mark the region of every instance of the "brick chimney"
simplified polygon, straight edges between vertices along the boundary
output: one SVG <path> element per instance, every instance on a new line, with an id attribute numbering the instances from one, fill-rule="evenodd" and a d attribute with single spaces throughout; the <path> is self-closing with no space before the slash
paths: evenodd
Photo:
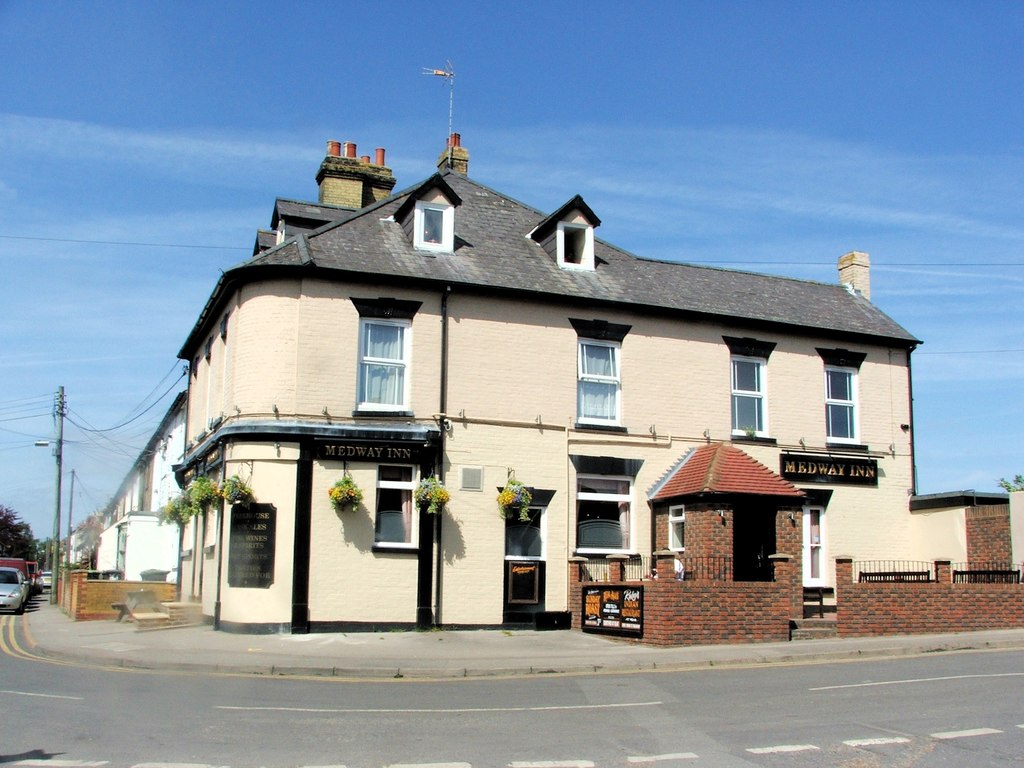
<path id="1" fill-rule="evenodd" d="M 861 295 L 870 302 L 870 258 L 868 253 L 853 251 L 842 255 L 838 261 L 839 282 L 846 287 Z"/>
<path id="2" fill-rule="evenodd" d="M 320 203 L 356 208 L 360 208 L 389 196 L 396 182 L 391 169 L 385 166 L 385 149 L 376 148 L 374 161 L 370 162 L 369 156 L 357 157 L 356 145 L 352 142 L 344 142 L 343 149 L 340 142 L 332 140 L 327 142 L 327 153 L 316 175 Z"/>
<path id="3" fill-rule="evenodd" d="M 469 152 L 461 146 L 461 136 L 457 133 L 452 133 L 448 138 L 445 149 L 440 155 L 437 162 L 437 167 L 439 171 L 443 171 L 448 168 L 463 176 L 468 175 Z"/>

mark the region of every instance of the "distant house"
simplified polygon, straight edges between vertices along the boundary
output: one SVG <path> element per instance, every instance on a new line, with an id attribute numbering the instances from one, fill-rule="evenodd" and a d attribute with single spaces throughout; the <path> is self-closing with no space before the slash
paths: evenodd
<path id="1" fill-rule="evenodd" d="M 171 573 L 177 568 L 179 552 L 179 526 L 160 522 L 160 512 L 169 500 L 180 493 L 173 468 L 182 461 L 184 449 L 186 393 L 182 391 L 174 400 L 166 414 L 104 511 L 108 524 L 100 538 L 96 567 L 102 571 L 120 571 L 128 580 L 139 580 L 146 571 Z"/>
<path id="2" fill-rule="evenodd" d="M 910 359 L 919 340 L 870 302 L 870 259 L 857 251 L 838 259 L 838 282 L 829 284 L 641 258 L 597 238 L 601 217 L 578 195 L 553 211 L 538 211 L 468 177 L 469 154 L 453 133 L 433 175 L 398 192 L 383 155 L 356 157 L 355 145 L 331 142 L 317 175 L 318 202 L 276 201 L 271 231 L 259 232 L 252 259 L 223 273 L 179 353 L 190 365 L 187 434 L 180 481 L 238 476 L 252 487 L 254 503 L 209 506 L 186 526 L 182 562 L 182 597 L 202 600 L 205 613 L 226 630 L 256 632 L 423 626 L 513 626 L 568 609 L 572 562 L 622 559 L 641 577 L 653 569 L 652 554 L 667 551 L 692 559 L 724 558 L 734 580 L 770 579 L 769 559 L 784 546 L 798 560 L 805 586 L 833 584 L 836 554 L 881 559 L 933 556 L 907 506 L 915 487 Z M 426 477 L 441 481 L 451 498 L 436 516 L 415 501 L 417 488 Z M 498 492 L 514 479 L 530 490 L 530 501 L 499 515 Z M 346 477 L 363 492 L 358 505 L 334 506 L 328 491 Z"/>

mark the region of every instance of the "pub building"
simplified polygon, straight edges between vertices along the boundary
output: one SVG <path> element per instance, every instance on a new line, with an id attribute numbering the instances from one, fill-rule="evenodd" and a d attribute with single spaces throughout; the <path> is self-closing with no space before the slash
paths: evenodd
<path id="1" fill-rule="evenodd" d="M 276 200 L 270 230 L 259 231 L 251 258 L 222 274 L 179 353 L 190 366 L 185 453 L 177 474 L 182 488 L 194 477 L 239 478 L 253 491 L 249 504 L 211 504 L 182 529 L 181 599 L 201 601 L 205 616 L 223 631 L 296 633 L 403 627 L 479 627 L 560 625 L 565 619 L 574 564 L 625 563 L 638 580 L 649 577 L 655 551 L 732 558 L 735 578 L 765 579 L 767 558 L 784 546 L 799 560 L 805 585 L 833 584 L 832 556 L 853 551 L 861 558 L 918 559 L 957 553 L 921 531 L 907 504 L 915 489 L 910 355 L 919 342 L 870 301 L 870 259 L 858 251 L 841 256 L 835 284 L 688 265 L 682 246 L 675 262 L 641 258 L 597 238 L 600 217 L 578 194 L 552 212 L 533 209 L 468 177 L 469 153 L 453 133 L 433 175 L 397 192 L 383 148 L 360 158 L 354 144 L 331 141 L 316 176 L 317 201 Z M 433 508 L 416 500 L 425 479 L 444 486 L 448 500 Z M 498 508 L 502 489 L 517 505 Z M 780 542 L 780 518 L 793 524 Z"/>

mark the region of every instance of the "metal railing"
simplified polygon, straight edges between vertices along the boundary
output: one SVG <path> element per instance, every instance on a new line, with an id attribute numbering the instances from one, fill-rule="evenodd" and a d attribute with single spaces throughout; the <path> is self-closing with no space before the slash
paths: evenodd
<path id="1" fill-rule="evenodd" d="M 987 584 L 1021 584 L 1021 564 L 1004 561 L 971 561 L 971 562 L 951 564 L 953 580 L 954 583 Z"/>
<path id="2" fill-rule="evenodd" d="M 879 583 L 919 583 L 934 581 L 934 563 L 927 561 L 893 560 L 871 560 L 869 561 L 856 561 L 852 563 L 854 581 L 858 582 Z"/>
<path id="3" fill-rule="evenodd" d="M 623 562 L 626 581 L 639 581 L 651 578 L 653 571 L 652 557 L 639 555 L 634 555 L 625 561 L 612 560 L 606 557 L 589 557 L 586 563 L 581 564 L 584 581 L 618 581 L 618 563 Z"/>

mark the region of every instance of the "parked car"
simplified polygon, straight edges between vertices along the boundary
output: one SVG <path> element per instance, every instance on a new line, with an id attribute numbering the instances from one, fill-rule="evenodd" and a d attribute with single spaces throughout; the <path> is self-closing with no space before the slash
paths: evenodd
<path id="1" fill-rule="evenodd" d="M 41 587 L 44 592 L 49 592 L 51 588 L 52 582 L 52 571 L 42 571 L 40 574 L 40 579 Z"/>
<path id="2" fill-rule="evenodd" d="M 30 587 L 21 570 L 11 567 L 0 567 L 0 610 L 11 611 L 16 614 L 23 614 L 30 596 L 29 592 Z"/>

